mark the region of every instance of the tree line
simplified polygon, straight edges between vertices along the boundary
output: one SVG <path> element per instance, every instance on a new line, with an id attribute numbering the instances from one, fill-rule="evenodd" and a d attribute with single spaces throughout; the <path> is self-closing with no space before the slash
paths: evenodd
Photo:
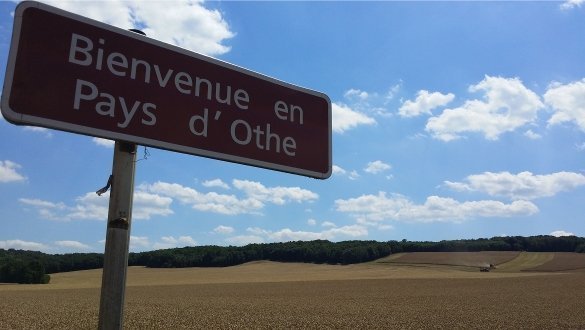
<path id="1" fill-rule="evenodd" d="M 264 260 L 283 262 L 298 262 L 336 264 L 346 265 L 370 261 L 387 256 L 392 253 L 409 252 L 456 252 L 501 251 L 562 252 L 572 252 L 585 253 L 585 238 L 573 236 L 554 237 L 550 236 L 509 236 L 501 237 L 459 240 L 446 240 L 437 242 L 427 241 L 410 241 L 406 240 L 381 242 L 373 241 L 352 241 L 332 242 L 324 240 L 253 244 L 239 247 L 233 246 L 203 246 L 176 248 L 135 253 L 129 253 L 129 265 L 159 268 L 201 267 L 227 267 L 253 261 Z M 40 252 L 9 249 L 0 249 L 0 283 L 48 283 L 51 277 L 47 274 L 62 272 L 101 268 L 103 264 L 103 254 L 95 253 L 48 254 Z"/>
<path id="2" fill-rule="evenodd" d="M 354 241 L 332 242 L 325 240 L 316 240 L 314 241 L 300 241 L 280 243 L 252 244 L 241 247 L 202 246 L 178 248 L 137 253 L 132 253 L 129 257 L 129 265 L 137 265 L 156 268 L 194 267 L 222 267 L 236 265 L 252 261 L 265 260 L 284 262 L 295 262 L 341 264 L 350 264 L 366 262 L 390 255 L 391 251 L 390 245 L 386 242 L 366 241 Z"/>

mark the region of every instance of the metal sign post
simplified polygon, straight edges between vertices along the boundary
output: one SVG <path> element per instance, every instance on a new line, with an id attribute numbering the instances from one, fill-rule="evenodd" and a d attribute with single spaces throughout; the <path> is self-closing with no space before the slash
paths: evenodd
<path id="1" fill-rule="evenodd" d="M 121 329 L 123 322 L 123 310 L 129 246 L 137 144 L 317 178 L 326 179 L 332 174 L 332 108 L 330 98 L 322 93 L 297 86 L 212 58 L 130 32 L 34 1 L 22 1 L 15 10 L 13 32 L 0 106 L 2 116 L 13 124 L 38 126 L 104 138 L 116 141 L 114 154 L 106 240 L 99 320 L 99 329 Z M 107 186 L 97 193 L 107 191 Z"/>
<path id="2" fill-rule="evenodd" d="M 136 158 L 136 144 L 116 141 L 113 160 L 108 218 L 101 293 L 98 329 L 122 329 L 125 290 L 128 261 L 132 208 Z"/>

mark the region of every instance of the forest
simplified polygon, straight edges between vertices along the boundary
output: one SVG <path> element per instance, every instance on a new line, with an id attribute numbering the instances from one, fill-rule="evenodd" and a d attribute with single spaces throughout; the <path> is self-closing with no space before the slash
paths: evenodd
<path id="1" fill-rule="evenodd" d="M 211 267 L 227 267 L 253 261 L 264 260 L 287 262 L 321 263 L 346 265 L 370 261 L 395 253 L 406 252 L 457 252 L 502 251 L 557 252 L 572 252 L 585 253 L 585 238 L 573 236 L 556 237 L 552 236 L 508 236 L 500 237 L 459 240 L 446 240 L 437 242 L 425 241 L 410 241 L 406 240 L 381 242 L 375 241 L 352 241 L 332 242 L 323 240 L 252 244 L 244 246 L 199 246 L 167 249 L 134 253 L 129 254 L 129 266 L 142 266 L 154 268 Z M 48 254 L 40 252 L 9 249 L 0 249 L 0 283 L 49 283 L 51 273 L 65 272 L 101 268 L 103 264 L 103 253 L 93 253 Z"/>

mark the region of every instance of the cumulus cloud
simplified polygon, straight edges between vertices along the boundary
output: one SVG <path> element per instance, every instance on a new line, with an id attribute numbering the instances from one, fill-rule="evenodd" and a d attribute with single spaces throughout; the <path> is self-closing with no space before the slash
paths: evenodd
<path id="1" fill-rule="evenodd" d="M 360 176 L 358 172 L 356 170 L 348 171 L 336 165 L 333 165 L 332 170 L 334 175 L 345 176 L 346 176 L 351 180 L 357 180 Z"/>
<path id="2" fill-rule="evenodd" d="M 353 171 L 349 172 L 348 176 L 350 180 L 356 180 L 360 177 L 359 173 L 355 170 L 351 170 Z"/>
<path id="3" fill-rule="evenodd" d="M 299 231 L 288 228 L 284 228 L 276 231 L 267 230 L 256 227 L 248 228 L 247 232 L 256 237 L 262 238 L 263 241 L 281 242 L 290 241 L 303 241 L 323 239 L 330 240 L 364 237 L 368 235 L 368 231 L 366 227 L 358 224 L 339 227 L 333 226 L 329 222 L 329 226 L 324 227 L 329 228 L 322 231 Z"/>
<path id="4" fill-rule="evenodd" d="M 479 133 L 489 140 L 497 140 L 501 134 L 513 131 L 536 120 L 538 111 L 544 108 L 539 96 L 524 86 L 518 78 L 507 78 L 486 76 L 484 80 L 475 85 L 469 87 L 469 92 L 484 92 L 484 100 L 467 100 L 461 107 L 444 110 L 440 115 L 430 118 L 427 123 L 425 129 L 435 138 L 446 142 L 461 138 L 463 133 Z"/>
<path id="5" fill-rule="evenodd" d="M 582 80 L 566 84 L 555 83 L 551 84 L 544 95 L 545 102 L 554 112 L 548 121 L 549 126 L 562 124 L 563 123 L 574 123 L 581 131 L 585 132 L 585 79 Z"/>
<path id="6" fill-rule="evenodd" d="M 282 205 L 290 201 L 295 202 L 313 201 L 318 199 L 318 194 L 308 190 L 297 187 L 283 187 L 279 186 L 275 187 L 267 187 L 260 183 L 252 181 L 235 179 L 232 183 L 235 188 L 242 191 L 251 198 L 264 202 L 268 202 L 279 205 Z"/>
<path id="7" fill-rule="evenodd" d="M 209 55 L 220 55 L 229 51 L 230 47 L 223 43 L 236 35 L 230 29 L 229 25 L 225 20 L 220 11 L 206 8 L 203 1 L 177 0 L 170 2 L 162 1 L 112 0 L 106 5 L 99 1 L 44 1 L 49 4 L 123 29 L 140 28 L 149 37 L 184 48 Z"/>
<path id="8" fill-rule="evenodd" d="M 376 124 L 376 120 L 372 118 L 361 112 L 355 111 L 348 106 L 343 104 L 332 103 L 332 128 L 334 132 L 339 133 L 343 133 L 358 126 L 363 125 L 372 125 Z"/>
<path id="9" fill-rule="evenodd" d="M 445 94 L 438 92 L 429 93 L 427 90 L 420 90 L 417 94 L 417 98 L 413 101 L 409 100 L 405 101 L 399 109 L 399 115 L 402 117 L 414 117 L 419 116 L 424 114 L 431 115 L 431 110 L 446 105 L 452 101 L 455 97 L 455 95 L 451 93 Z"/>
<path id="10" fill-rule="evenodd" d="M 48 129 L 43 127 L 29 126 L 25 126 L 22 128 L 26 131 L 34 132 L 35 133 L 39 133 L 45 135 L 45 137 L 50 138 L 53 136 L 51 130 Z"/>
<path id="11" fill-rule="evenodd" d="M 154 191 L 161 195 L 176 199 L 183 204 L 189 204 L 194 210 L 230 215 L 258 213 L 258 211 L 264 207 L 264 203 L 256 199 L 250 198 L 245 198 L 241 199 L 234 195 L 220 194 L 214 192 L 202 193 L 192 188 L 183 186 L 175 183 L 157 182 L 144 187 L 149 191 Z"/>
<path id="12" fill-rule="evenodd" d="M 348 172 L 340 166 L 334 165 L 332 167 L 332 173 L 335 175 L 344 175 Z"/>
<path id="13" fill-rule="evenodd" d="M 219 188 L 229 190 L 230 188 L 228 184 L 224 182 L 220 179 L 215 179 L 211 180 L 208 180 L 203 182 L 202 184 L 204 187 L 211 188 Z"/>
<path id="14" fill-rule="evenodd" d="M 9 160 L 0 161 L 0 183 L 17 182 L 26 180 L 26 177 L 17 171 L 22 168 L 21 165 L 18 164 Z"/>
<path id="15" fill-rule="evenodd" d="M 385 163 L 379 160 L 375 160 L 377 161 L 369 162 L 364 170 L 366 172 L 371 174 L 375 174 L 391 169 L 391 165 Z"/>
<path id="16" fill-rule="evenodd" d="M 370 95 L 366 92 L 358 89 L 350 89 L 344 93 L 344 97 L 348 99 L 352 99 L 356 98 L 360 100 L 366 100 L 369 96 Z"/>
<path id="17" fill-rule="evenodd" d="M 585 0 L 565 0 L 560 6 L 561 9 L 564 10 L 570 10 L 576 8 L 581 7 L 582 4 L 585 3 Z"/>
<path id="18" fill-rule="evenodd" d="M 487 172 L 480 174 L 471 175 L 465 178 L 464 182 L 455 182 L 445 181 L 444 184 L 448 187 L 457 191 L 476 191 L 486 193 L 491 196 L 500 196 L 507 197 L 513 200 L 530 200 L 545 197 L 553 196 L 561 192 L 568 191 L 576 188 L 585 185 L 585 175 L 572 172 L 560 172 L 543 175 L 536 175 L 527 171 L 514 174 L 506 171 L 497 173 Z"/>
<path id="19" fill-rule="evenodd" d="M 231 234 L 234 232 L 234 228 L 233 227 L 220 225 L 221 226 L 217 226 L 213 231 L 216 233 L 221 234 Z"/>
<path id="20" fill-rule="evenodd" d="M 239 197 L 234 194 L 221 194 L 214 192 L 202 193 L 192 188 L 183 186 L 175 183 L 157 182 L 153 184 L 146 184 L 142 186 L 145 191 L 153 192 L 173 199 L 177 199 L 180 203 L 191 205 L 192 208 L 197 210 L 228 215 L 249 214 L 258 214 L 261 209 L 268 203 L 279 205 L 283 205 L 289 202 L 309 202 L 318 199 L 318 194 L 299 187 L 267 187 L 260 183 L 246 180 L 239 180 L 235 179 L 232 183 L 233 187 L 242 192 L 245 197 Z"/>
<path id="21" fill-rule="evenodd" d="M 75 251 L 73 252 L 82 251 L 86 251 L 90 249 L 91 249 L 91 247 L 78 241 L 68 240 L 63 240 L 61 241 L 55 241 L 55 245 L 61 248 L 64 248 L 70 251 Z"/>
<path id="22" fill-rule="evenodd" d="M 543 137 L 540 134 L 536 133 L 529 129 L 524 133 L 524 137 L 525 136 L 530 139 L 533 140 L 541 139 Z"/>
<path id="23" fill-rule="evenodd" d="M 559 237 L 568 236 L 576 236 L 573 233 L 561 230 L 557 230 L 550 233 L 551 236 Z"/>
<path id="24" fill-rule="evenodd" d="M 329 221 L 325 221 L 323 222 L 322 222 L 321 226 L 324 227 L 330 227 L 334 228 L 337 227 L 335 223 Z"/>
<path id="25" fill-rule="evenodd" d="M 166 249 L 179 247 L 192 246 L 196 246 L 197 242 L 190 236 L 180 236 L 176 238 L 172 236 L 163 236 L 160 240 L 153 245 L 153 249 Z"/>
<path id="26" fill-rule="evenodd" d="M 149 238 L 145 236 L 132 236 L 131 234 L 130 239 L 130 250 L 137 251 L 137 250 L 141 251 L 150 249 L 151 248 L 151 244 Z M 105 241 L 102 242 L 105 243 Z"/>
<path id="27" fill-rule="evenodd" d="M 8 240 L 0 241 L 0 249 L 8 249 L 27 250 L 40 251 L 49 249 L 47 248 L 49 247 L 44 244 L 36 242 L 26 241 L 25 241 L 17 239 L 15 240 Z"/>
<path id="28" fill-rule="evenodd" d="M 362 221 L 369 222 L 374 222 L 388 220 L 410 222 L 459 222 L 470 219 L 479 218 L 507 217 L 532 215 L 538 212 L 537 206 L 527 201 L 517 201 L 507 204 L 498 201 L 488 200 L 460 202 L 451 198 L 445 198 L 437 196 L 429 196 L 423 204 L 416 204 L 403 195 L 393 194 L 388 197 L 385 192 L 380 192 L 376 195 L 363 195 L 356 198 L 335 200 L 336 211 L 351 214 Z"/>
<path id="29" fill-rule="evenodd" d="M 68 205 L 62 202 L 56 203 L 39 199 L 31 199 L 23 198 L 19 199 L 20 203 L 35 208 L 41 218 L 52 220 L 68 221 L 77 220 L 107 220 L 108 215 L 109 193 L 99 196 L 93 192 L 89 192 L 76 198 L 74 205 Z M 134 192 L 134 198 L 132 218 L 136 220 L 140 220 L 149 219 L 154 216 L 168 216 L 174 212 L 170 209 L 171 198 L 149 193 L 139 189 Z"/>
<path id="30" fill-rule="evenodd" d="M 96 145 L 103 147 L 109 148 L 113 148 L 115 144 L 115 141 L 112 140 L 95 137 L 93 137 L 92 140 Z"/>
<path id="31" fill-rule="evenodd" d="M 255 235 L 240 235 L 231 237 L 225 239 L 226 243 L 227 243 L 231 245 L 242 246 L 250 244 L 259 243 L 263 243 L 265 242 L 263 238 L 259 236 Z"/>

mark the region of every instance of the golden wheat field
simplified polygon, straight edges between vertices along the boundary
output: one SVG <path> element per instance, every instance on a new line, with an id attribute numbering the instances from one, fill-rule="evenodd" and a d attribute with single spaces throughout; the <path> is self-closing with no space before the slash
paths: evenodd
<path id="1" fill-rule="evenodd" d="M 429 255 L 401 254 L 370 263 L 348 266 L 257 262 L 225 268 L 153 269 L 130 267 L 128 275 L 125 310 L 125 329 L 299 329 L 343 329 L 438 328 L 573 329 L 585 328 L 585 266 L 581 255 L 571 254 L 523 253 L 512 255 L 477 254 Z M 53 274 L 50 285 L 0 285 L 0 329 L 93 329 L 97 327 L 101 270 Z M 482 274 L 475 265 L 487 257 L 500 261 L 492 272 Z M 543 269 L 562 269 L 567 262 L 574 271 L 543 271 Z M 444 265 L 445 258 L 458 259 L 448 265 Z M 524 270 L 541 267 L 538 272 Z"/>

